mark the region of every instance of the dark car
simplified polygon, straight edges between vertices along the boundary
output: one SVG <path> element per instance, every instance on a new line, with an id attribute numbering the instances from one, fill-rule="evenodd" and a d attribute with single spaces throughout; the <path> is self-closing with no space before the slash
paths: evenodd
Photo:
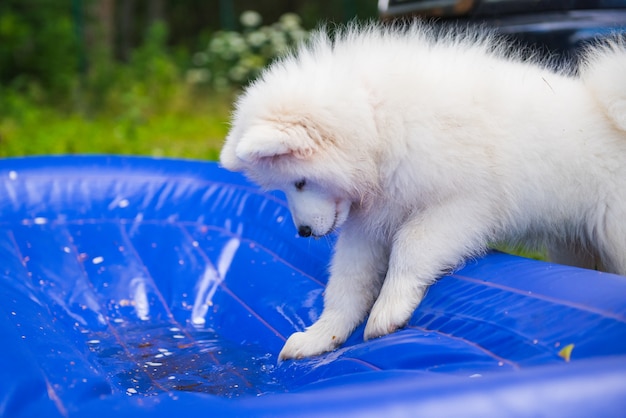
<path id="1" fill-rule="evenodd" d="M 499 32 L 526 44 L 537 47 L 550 54 L 554 54 L 566 59 L 574 55 L 576 50 L 589 41 L 611 33 L 626 33 L 626 0 L 379 0 L 379 10 L 382 18 L 386 20 L 405 19 L 414 16 L 432 18 L 442 22 L 476 22 L 494 28 Z"/>

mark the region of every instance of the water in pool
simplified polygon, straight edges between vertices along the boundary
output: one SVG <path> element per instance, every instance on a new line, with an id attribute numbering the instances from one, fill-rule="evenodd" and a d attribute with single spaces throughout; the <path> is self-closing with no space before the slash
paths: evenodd
<path id="1" fill-rule="evenodd" d="M 215 332 L 205 329 L 197 329 L 191 326 L 184 328 L 170 324 L 137 324 L 112 328 L 105 332 L 93 332 L 87 335 L 87 345 L 102 369 L 106 370 L 113 385 L 130 396 L 149 396 L 164 392 L 187 391 L 207 393 L 231 398 L 247 395 L 260 395 L 264 393 L 285 391 L 275 375 L 276 365 L 276 356 L 254 346 L 234 344 L 219 337 Z"/>

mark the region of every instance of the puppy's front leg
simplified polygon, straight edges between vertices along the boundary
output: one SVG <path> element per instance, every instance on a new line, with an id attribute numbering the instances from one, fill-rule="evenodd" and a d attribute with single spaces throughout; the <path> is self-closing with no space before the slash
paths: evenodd
<path id="1" fill-rule="evenodd" d="M 319 319 L 303 332 L 296 332 L 289 337 L 279 355 L 280 360 L 293 358 L 297 359 L 317 355 L 334 349 L 345 341 L 355 328 L 362 322 L 378 294 L 387 264 L 384 248 L 381 244 L 368 241 L 349 225 L 345 225 L 336 245 L 331 267 L 331 273 L 324 296 L 324 309 Z"/>
<path id="2" fill-rule="evenodd" d="M 377 300 L 373 307 L 364 332 L 364 338 L 369 339 L 388 334 L 405 325 L 422 299 L 427 287 L 446 271 L 459 265 L 465 258 L 484 252 L 489 235 L 493 230 L 489 220 L 493 218 L 477 210 L 472 210 L 472 202 L 452 201 L 446 204 L 425 210 L 408 221 L 398 230 L 391 250 L 388 272 Z"/>

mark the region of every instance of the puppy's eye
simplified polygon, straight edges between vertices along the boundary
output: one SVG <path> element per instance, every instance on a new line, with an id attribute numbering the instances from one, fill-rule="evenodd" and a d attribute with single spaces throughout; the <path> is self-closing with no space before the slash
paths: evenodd
<path id="1" fill-rule="evenodd" d="M 295 188 L 298 190 L 302 190 L 306 184 L 306 180 L 304 179 L 301 180 L 296 182 L 295 184 Z"/>

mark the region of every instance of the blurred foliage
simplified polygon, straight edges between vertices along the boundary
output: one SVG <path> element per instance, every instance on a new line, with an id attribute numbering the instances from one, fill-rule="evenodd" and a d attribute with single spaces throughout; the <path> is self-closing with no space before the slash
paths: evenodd
<path id="1" fill-rule="evenodd" d="M 44 87 L 53 94 L 63 94 L 70 90 L 76 76 L 78 51 L 78 42 L 72 17 L 71 5 L 68 1 L 42 0 L 1 0 L 0 5 L 0 85 L 20 89 L 35 89 Z M 37 95 L 37 91 L 28 92 Z"/>
<path id="2" fill-rule="evenodd" d="M 104 51 L 96 51 L 91 55 L 92 65 L 86 74 L 74 74 L 71 86 L 61 95 L 58 90 L 47 88 L 42 79 L 3 86 L 0 92 L 0 157 L 27 155 L 87 153 L 130 154 L 211 159 L 216 160 L 221 143 L 227 132 L 230 106 L 235 93 L 231 91 L 217 92 L 184 83 L 184 68 L 179 67 L 166 50 L 167 29 L 163 24 L 155 24 L 150 29 L 143 44 L 134 51 L 128 64 L 112 61 Z"/>
<path id="3" fill-rule="evenodd" d="M 187 81 L 196 84 L 207 84 L 218 90 L 241 86 L 246 84 L 258 76 L 261 70 L 272 61 L 281 56 L 308 37 L 308 32 L 302 27 L 300 17 L 292 13 L 288 13 L 281 16 L 278 21 L 270 25 L 261 25 L 263 19 L 261 15 L 254 11 L 246 11 L 239 17 L 243 31 L 216 31 L 210 39 L 206 48 L 195 53 L 192 60 L 193 66 L 187 73 Z"/>
<path id="4" fill-rule="evenodd" d="M 80 109 L 86 113 L 102 112 L 118 116 L 137 117 L 146 116 L 152 111 L 164 110 L 164 107 L 171 106 L 172 99 L 185 87 L 181 77 L 182 70 L 173 59 L 166 46 L 167 36 L 167 28 L 163 23 L 157 22 L 148 29 L 144 42 L 141 46 L 134 50 L 128 63 L 114 62 L 104 50 L 92 55 L 92 64 L 90 70 L 81 80 L 80 93 Z"/>
<path id="5" fill-rule="evenodd" d="M 220 30 L 236 30 L 241 29 L 239 18 L 246 10 L 255 10 L 262 16 L 266 22 L 277 22 L 284 13 L 292 13 L 299 16 L 305 28 L 311 29 L 317 26 L 320 21 L 337 23 L 344 22 L 357 18 L 361 20 L 376 19 L 377 13 L 377 0 L 270 0 L 263 1 L 255 0 L 225 0 L 217 1 L 195 0 L 168 1 L 165 10 L 175 43 L 185 45 L 192 50 L 200 47 L 198 33 L 204 31 L 210 33 Z M 232 10 L 223 10 L 217 7 L 217 4 L 229 3 Z M 184 21 L 184 25 L 176 23 Z"/>
<path id="6" fill-rule="evenodd" d="M 76 36 L 62 19 L 53 24 L 37 20 L 40 25 L 54 27 L 57 34 L 53 51 L 34 58 L 39 48 L 48 49 L 47 40 L 37 40 L 39 33 L 29 28 L 36 23 L 18 23 L 25 18 L 15 11 L 22 2 L 13 1 L 8 15 L 2 15 L 0 22 L 5 22 L 2 45 L 17 45 L 20 53 L 25 55 L 20 63 L 13 63 L 13 70 L 4 72 L 0 84 L 0 157 L 39 154 L 96 153 L 135 154 L 214 159 L 227 132 L 231 104 L 239 88 L 258 74 L 262 67 L 308 35 L 296 15 L 288 14 L 272 25 L 261 26 L 262 16 L 252 11 L 241 14 L 243 31 L 215 31 L 206 39 L 205 48 L 193 54 L 178 54 L 168 44 L 168 27 L 162 22 L 153 23 L 148 29 L 140 46 L 133 50 L 127 62 L 116 61 L 107 45 L 95 43 L 88 52 L 88 71 L 81 71 L 77 55 Z M 3 64 L 13 60 L 16 54 L 14 46 L 1 49 Z M 47 12 L 64 16 L 68 10 L 50 7 Z"/>

